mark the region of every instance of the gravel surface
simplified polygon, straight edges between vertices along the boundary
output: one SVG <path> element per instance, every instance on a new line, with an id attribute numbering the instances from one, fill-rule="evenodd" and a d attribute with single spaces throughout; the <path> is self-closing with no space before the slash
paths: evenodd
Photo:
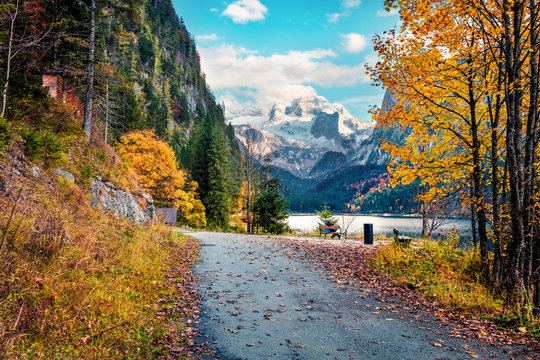
<path id="1" fill-rule="evenodd" d="M 194 267 L 195 274 L 200 277 L 201 312 L 199 328 L 201 335 L 197 340 L 216 352 L 207 358 L 228 359 L 443 359 L 521 359 L 513 353 L 520 349 L 515 346 L 491 346 L 473 341 L 448 336 L 453 326 L 438 320 L 436 316 L 426 313 L 419 317 L 416 309 L 395 306 L 391 301 L 383 303 L 377 300 L 376 290 L 368 288 L 356 289 L 335 279 L 323 270 L 315 268 L 307 261 L 298 260 L 278 241 L 270 237 L 198 232 L 183 232 L 201 241 L 201 263 Z"/>

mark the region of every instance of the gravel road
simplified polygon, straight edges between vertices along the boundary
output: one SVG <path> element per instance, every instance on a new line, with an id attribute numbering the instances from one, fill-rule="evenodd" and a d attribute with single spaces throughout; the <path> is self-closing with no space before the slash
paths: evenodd
<path id="1" fill-rule="evenodd" d="M 452 326 L 437 320 L 436 316 L 425 314 L 419 317 L 415 309 L 404 310 L 389 303 L 382 303 L 377 300 L 373 289 L 355 289 L 341 283 L 325 272 L 310 265 L 309 261 L 302 261 L 292 256 L 277 240 L 267 237 L 198 232 L 183 232 L 201 241 L 201 263 L 195 266 L 194 271 L 200 277 L 201 313 L 199 329 L 202 335 L 196 341 L 208 343 L 208 347 L 216 351 L 210 358 L 225 359 L 458 359 L 505 359 L 522 358 L 512 354 L 518 349 L 510 346 L 495 347 L 472 341 L 448 336 Z"/>

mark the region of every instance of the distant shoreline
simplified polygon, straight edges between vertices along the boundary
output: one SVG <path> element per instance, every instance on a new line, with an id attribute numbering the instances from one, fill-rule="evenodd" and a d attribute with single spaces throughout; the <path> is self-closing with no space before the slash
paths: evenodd
<path id="1" fill-rule="evenodd" d="M 352 213 L 334 213 L 333 216 L 366 216 L 386 218 L 390 217 L 403 218 L 420 218 L 423 216 L 420 214 L 392 214 L 388 213 L 380 214 L 374 214 Z M 317 213 L 290 213 L 289 216 L 317 216 Z M 463 217 L 457 216 L 450 216 L 446 219 L 470 220 L 470 217 L 462 216 Z"/>

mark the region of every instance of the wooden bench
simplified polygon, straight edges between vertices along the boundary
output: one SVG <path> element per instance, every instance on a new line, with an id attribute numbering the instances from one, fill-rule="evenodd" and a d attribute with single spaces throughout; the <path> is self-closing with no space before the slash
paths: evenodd
<path id="1" fill-rule="evenodd" d="M 394 240 L 395 244 L 408 246 L 412 240 L 413 239 L 407 236 L 401 236 L 400 237 L 399 232 L 397 229 L 393 229 L 394 236 Z"/>
<path id="2" fill-rule="evenodd" d="M 341 231 L 340 226 L 334 225 L 328 226 L 324 225 L 320 225 L 319 228 L 319 237 L 320 237 L 324 234 L 325 239 L 327 235 L 331 235 L 331 237 L 338 236 L 340 239 L 342 235 L 343 236 L 346 237 L 347 235 L 346 230 L 345 232 L 341 232 Z M 328 234 L 325 230 L 327 229 L 332 230 L 337 230 L 333 232 L 328 232 Z M 337 232 L 338 229 L 340 232 Z"/>

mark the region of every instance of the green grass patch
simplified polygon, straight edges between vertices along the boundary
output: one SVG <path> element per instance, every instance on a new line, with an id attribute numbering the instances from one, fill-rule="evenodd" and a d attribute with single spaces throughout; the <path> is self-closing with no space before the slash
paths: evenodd
<path id="1" fill-rule="evenodd" d="M 491 291 L 480 282 L 480 260 L 478 252 L 474 250 L 465 251 L 456 247 L 457 239 L 451 239 L 447 241 L 431 241 L 427 240 L 409 247 L 392 244 L 381 248 L 373 259 L 374 266 L 384 272 L 391 274 L 400 286 L 417 289 L 427 297 L 435 300 L 443 306 L 452 308 L 478 316 L 490 316 L 503 313 L 503 302 L 495 297 Z"/>
<path id="2" fill-rule="evenodd" d="M 169 263 L 179 264 L 197 253 L 192 244 L 187 247 L 185 238 L 160 225 L 138 226 L 91 207 L 88 184 L 97 174 L 124 189 L 135 193 L 140 190 L 112 148 L 102 144 L 89 144 L 76 133 L 74 126 L 57 123 L 40 132 L 35 125 L 21 125 L 12 135 L 21 137 L 23 141 L 12 141 L 14 147 L 6 151 L 25 152 L 32 164 L 40 167 L 42 174 L 38 182 L 35 178 L 22 176 L 9 180 L 10 157 L 1 158 L 0 182 L 6 186 L 0 190 L 0 359 L 156 359 L 167 352 L 162 341 L 169 329 L 168 318 L 160 315 L 160 300 L 174 289 L 168 289 L 165 272 Z M 53 164 L 75 175 L 75 183 L 66 181 L 52 170 Z M 63 133 L 53 132 L 54 126 L 62 128 Z M 178 254 L 190 254 L 181 258 Z"/>

